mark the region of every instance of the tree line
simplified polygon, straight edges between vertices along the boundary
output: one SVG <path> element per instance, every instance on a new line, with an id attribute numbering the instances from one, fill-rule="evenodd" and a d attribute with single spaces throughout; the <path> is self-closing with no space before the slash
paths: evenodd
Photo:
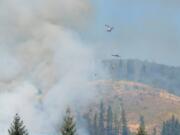
<path id="1" fill-rule="evenodd" d="M 94 113 L 94 117 L 93 115 L 92 117 L 93 113 L 92 115 L 91 113 L 86 116 L 87 122 L 88 124 L 89 134 L 94 135 L 119 135 L 122 130 L 122 135 L 129 135 L 129 130 L 127 125 L 126 114 L 124 108 L 123 110 L 123 105 L 121 104 L 122 109 L 121 116 L 121 121 L 119 118 L 114 112 L 113 114 L 113 110 L 111 105 L 108 105 L 108 107 L 105 107 L 103 102 L 101 101 L 99 108 L 99 111 Z"/>
<path id="2" fill-rule="evenodd" d="M 121 110 L 119 114 L 118 114 L 111 108 L 114 108 L 110 105 L 105 106 L 105 105 L 101 100 L 101 102 L 98 109 L 93 109 L 97 111 L 93 113 L 91 110 L 90 112 L 86 117 L 88 125 L 89 133 L 91 135 L 148 135 L 145 124 L 144 117 L 142 116 L 140 116 L 139 122 L 139 126 L 136 132 L 136 133 L 131 133 L 128 127 L 128 122 L 126 116 L 126 112 L 124 107 L 123 102 L 120 102 Z M 180 135 L 180 123 L 178 119 L 173 116 L 172 117 L 172 118 L 164 122 L 163 121 L 162 128 L 160 129 L 160 133 L 155 127 L 151 133 L 151 135 Z M 117 106 L 118 105 L 114 106 L 117 107 Z"/>
<path id="3" fill-rule="evenodd" d="M 112 107 L 109 105 L 106 111 L 103 102 L 101 102 L 99 109 L 99 113 L 95 113 L 93 119 L 88 118 L 87 120 L 88 126 L 87 128 L 89 132 L 89 135 L 138 135 L 148 135 L 145 125 L 144 118 L 142 115 L 140 118 L 140 123 L 136 133 L 131 133 L 128 127 L 128 125 L 124 108 L 122 106 L 121 116 L 121 120 L 119 121 L 116 116 L 113 116 L 113 114 Z M 66 113 L 62 126 L 59 130 L 60 135 L 77 135 L 76 128 L 76 122 L 75 122 L 73 114 L 72 115 L 71 111 L 69 107 L 66 111 Z M 159 135 L 180 135 L 180 123 L 178 119 L 173 116 L 172 117 L 172 118 L 162 123 L 162 129 Z M 29 135 L 28 131 L 25 126 L 23 122 L 18 114 L 16 114 L 12 123 L 8 131 L 9 135 Z M 154 127 L 152 134 L 153 135 L 157 135 L 156 127 L 155 129 Z"/>

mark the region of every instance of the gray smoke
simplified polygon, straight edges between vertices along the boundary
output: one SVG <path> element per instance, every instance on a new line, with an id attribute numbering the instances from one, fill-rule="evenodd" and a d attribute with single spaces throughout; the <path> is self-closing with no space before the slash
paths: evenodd
<path id="1" fill-rule="evenodd" d="M 80 29 L 86 25 L 86 17 L 91 15 L 91 4 L 86 0 L 70 0 L 66 1 L 60 0 L 13 0 L 1 0 L 0 3 L 0 109 L 0 130 L 2 134 L 6 134 L 15 113 L 19 113 L 23 119 L 25 124 L 29 130 L 30 134 L 52 134 L 56 133 L 57 127 L 61 123 L 64 112 L 67 106 L 72 106 L 74 110 L 82 109 L 91 101 L 96 93 L 90 86 L 88 82 L 92 77 L 95 70 L 99 70 L 94 64 L 94 51 L 89 48 L 86 44 L 82 42 L 75 30 Z M 82 134 L 86 134 L 85 129 L 82 128 L 77 130 Z"/>

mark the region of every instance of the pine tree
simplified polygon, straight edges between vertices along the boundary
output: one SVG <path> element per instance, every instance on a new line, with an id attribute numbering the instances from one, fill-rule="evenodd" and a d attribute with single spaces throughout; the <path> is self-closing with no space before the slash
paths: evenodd
<path id="1" fill-rule="evenodd" d="M 74 119 L 69 108 L 68 108 L 66 112 L 66 117 L 65 115 L 63 126 L 62 125 L 61 131 L 62 135 L 75 135 L 76 133 L 76 125 L 74 121 Z"/>
<path id="2" fill-rule="evenodd" d="M 144 118 L 142 115 L 140 118 L 140 125 L 138 129 L 137 135 L 147 135 L 147 133 L 145 129 L 145 125 Z"/>
<path id="3" fill-rule="evenodd" d="M 127 121 L 125 111 L 122 103 L 121 107 L 122 105 L 122 112 L 121 116 L 122 122 L 122 135 L 128 135 L 129 134 L 129 130 L 127 125 Z"/>
<path id="4" fill-rule="evenodd" d="M 114 109 L 113 113 L 114 111 L 113 118 L 114 127 L 113 129 L 114 131 L 113 130 L 114 135 L 119 135 L 122 130 L 122 124 L 121 115 L 118 115 L 122 113 L 122 104 L 123 106 L 122 99 L 119 97 L 118 96 L 115 102 L 116 103 Z"/>
<path id="5" fill-rule="evenodd" d="M 95 113 L 93 123 L 93 135 L 98 135 L 98 126 L 97 119 L 98 121 L 97 117 L 97 113 Z"/>
<path id="6" fill-rule="evenodd" d="M 94 129 L 94 125 L 92 124 L 94 124 L 90 117 L 90 114 L 87 114 L 85 117 L 87 121 L 87 127 L 90 135 L 93 135 Z"/>
<path id="7" fill-rule="evenodd" d="M 171 119 L 166 121 L 167 122 L 163 122 L 162 131 L 161 130 L 161 135 L 180 135 L 180 124 L 178 120 L 179 119 L 176 119 L 173 115 Z"/>
<path id="8" fill-rule="evenodd" d="M 113 122 L 113 114 L 111 106 L 109 106 L 107 112 L 107 135 L 112 135 L 113 133 L 113 126 L 112 128 Z"/>
<path id="9" fill-rule="evenodd" d="M 140 126 L 145 129 L 145 125 L 144 118 L 143 116 L 140 116 Z"/>
<path id="10" fill-rule="evenodd" d="M 152 135 L 157 135 L 157 131 L 156 128 L 153 128 L 153 132 Z"/>
<path id="11" fill-rule="evenodd" d="M 119 135 L 119 133 L 121 125 L 120 120 L 119 122 L 118 118 L 116 114 L 114 114 L 114 135 Z"/>
<path id="12" fill-rule="evenodd" d="M 102 101 L 100 104 L 99 120 L 99 130 L 98 134 L 100 135 L 104 135 L 104 105 Z"/>
<path id="13" fill-rule="evenodd" d="M 161 135 L 167 135 L 167 131 L 166 122 L 163 122 L 162 131 L 161 130 Z"/>
<path id="14" fill-rule="evenodd" d="M 136 135 L 147 135 L 147 134 L 144 128 L 140 126 L 138 129 L 138 131 Z"/>
<path id="15" fill-rule="evenodd" d="M 24 124 L 23 126 L 23 122 L 20 118 L 18 114 L 16 114 L 14 118 L 13 123 L 11 125 L 10 129 L 8 131 L 9 135 L 28 135 L 28 131 L 26 130 Z"/>

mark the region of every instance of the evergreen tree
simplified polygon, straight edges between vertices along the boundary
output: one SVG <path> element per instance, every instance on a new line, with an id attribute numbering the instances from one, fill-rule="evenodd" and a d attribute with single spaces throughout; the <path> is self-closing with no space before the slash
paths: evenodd
<path id="1" fill-rule="evenodd" d="M 122 117 L 121 115 L 122 123 L 122 135 L 128 135 L 129 133 L 127 132 L 129 132 L 127 124 L 126 116 L 124 108 L 122 106 Z"/>
<path id="2" fill-rule="evenodd" d="M 113 133 L 113 114 L 111 106 L 109 105 L 107 112 L 107 135 L 112 135 Z"/>
<path id="3" fill-rule="evenodd" d="M 9 135 L 28 135 L 28 131 L 26 130 L 24 124 L 23 126 L 23 122 L 20 118 L 18 114 L 16 114 L 14 118 L 13 123 L 11 125 L 10 129 L 8 131 Z"/>
<path id="4" fill-rule="evenodd" d="M 114 114 L 114 135 L 119 135 L 120 128 L 121 124 L 118 120 L 118 118 L 116 114 Z"/>
<path id="5" fill-rule="evenodd" d="M 162 131 L 161 130 L 161 135 L 180 135 L 180 124 L 178 120 L 179 119 L 176 119 L 173 115 L 171 119 L 166 121 L 167 122 L 163 122 Z"/>
<path id="6" fill-rule="evenodd" d="M 96 112 L 94 116 L 93 129 L 93 135 L 98 135 L 98 126 L 97 119 L 98 121 L 97 117 L 97 113 Z"/>
<path id="7" fill-rule="evenodd" d="M 176 119 L 175 118 L 174 128 L 173 126 L 174 130 L 174 135 L 180 135 L 180 124 L 178 120 Z"/>
<path id="8" fill-rule="evenodd" d="M 87 128 L 89 132 L 90 135 L 93 135 L 94 129 L 94 125 L 92 124 L 94 124 L 90 117 L 90 114 L 87 114 L 85 117 L 87 121 Z"/>
<path id="9" fill-rule="evenodd" d="M 147 132 L 145 131 L 145 127 L 144 129 L 141 125 L 138 129 L 138 131 L 136 135 L 147 135 Z"/>
<path id="10" fill-rule="evenodd" d="M 143 116 L 140 116 L 140 126 L 145 129 L 145 125 L 144 118 Z"/>
<path id="11" fill-rule="evenodd" d="M 145 125 L 144 118 L 142 115 L 140 118 L 140 125 L 138 129 L 137 135 L 147 135 L 147 133 L 145 129 Z"/>
<path id="12" fill-rule="evenodd" d="M 104 135 L 104 105 L 102 101 L 100 104 L 99 120 L 99 130 L 98 134 L 100 135 Z"/>
<path id="13" fill-rule="evenodd" d="M 114 132 L 113 130 L 114 135 L 119 135 L 122 130 L 122 122 L 121 117 L 123 116 L 120 115 L 118 115 L 122 113 L 122 106 L 123 108 L 122 99 L 119 97 L 118 96 L 115 102 L 114 111 L 113 116 L 114 130 L 113 128 Z"/>
<path id="14" fill-rule="evenodd" d="M 161 130 L 161 135 L 167 135 L 167 133 L 166 122 L 163 122 L 162 131 Z"/>
<path id="15" fill-rule="evenodd" d="M 76 125 L 74 121 L 74 119 L 69 108 L 68 108 L 66 112 L 66 117 L 65 115 L 63 126 L 62 125 L 61 131 L 62 135 L 75 135 L 76 133 Z"/>
<path id="16" fill-rule="evenodd" d="M 156 128 L 153 128 L 153 135 L 157 135 L 157 131 Z"/>

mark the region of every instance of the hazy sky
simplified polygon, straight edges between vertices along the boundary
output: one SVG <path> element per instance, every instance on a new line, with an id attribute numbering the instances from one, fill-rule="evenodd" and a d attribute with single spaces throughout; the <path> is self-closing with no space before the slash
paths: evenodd
<path id="1" fill-rule="evenodd" d="M 87 40 L 93 43 L 94 47 L 101 51 L 98 53 L 104 58 L 111 57 L 111 54 L 118 53 L 124 58 L 136 58 L 144 60 L 153 61 L 160 63 L 172 65 L 176 65 L 180 66 L 180 37 L 180 0 L 93 0 L 93 12 L 92 19 L 89 25 L 89 28 L 82 32 L 83 39 Z M 105 30 L 104 24 L 109 24 L 114 26 L 116 28 L 111 33 L 107 33 Z"/>

